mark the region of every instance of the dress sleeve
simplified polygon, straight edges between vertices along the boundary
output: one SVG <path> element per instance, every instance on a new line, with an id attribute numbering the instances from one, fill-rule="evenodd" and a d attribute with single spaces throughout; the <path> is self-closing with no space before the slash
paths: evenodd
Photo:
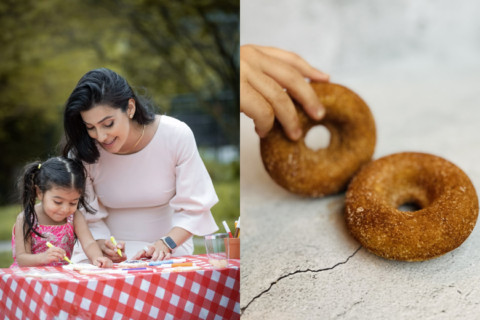
<path id="1" fill-rule="evenodd" d="M 172 219 L 173 227 L 179 227 L 184 229 L 197 236 L 201 236 L 213 233 L 219 229 L 212 215 L 210 209 L 218 202 L 218 198 L 215 192 L 212 181 L 198 152 L 194 136 L 190 128 L 182 122 L 183 125 L 179 137 L 174 146 L 176 150 L 176 165 L 175 169 L 176 179 L 176 194 L 170 201 L 170 205 L 175 211 Z"/>
<path id="2" fill-rule="evenodd" d="M 86 165 L 87 170 L 86 193 L 86 203 L 92 208 L 96 210 L 96 212 L 92 214 L 87 212 L 85 208 L 80 208 L 79 210 L 84 216 L 86 220 L 93 237 L 95 240 L 102 239 L 109 239 L 111 235 L 110 231 L 106 225 L 103 219 L 108 216 L 108 212 L 99 200 L 95 193 L 93 186 L 92 179 L 90 175 L 89 165 Z"/>

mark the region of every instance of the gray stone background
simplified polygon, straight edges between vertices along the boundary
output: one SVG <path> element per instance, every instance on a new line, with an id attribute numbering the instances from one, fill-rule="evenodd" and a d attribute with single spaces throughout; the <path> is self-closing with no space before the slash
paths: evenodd
<path id="1" fill-rule="evenodd" d="M 332 82 L 347 86 L 361 96 L 371 108 L 377 125 L 377 143 L 374 159 L 401 151 L 414 151 L 430 153 L 443 157 L 454 163 L 467 173 L 478 191 L 480 184 L 480 2 L 464 0 L 458 1 L 387 1 L 241 0 L 241 44 L 256 44 L 273 46 L 298 53 L 314 66 L 330 74 Z M 241 179 L 242 261 L 241 296 L 242 319 L 480 319 L 480 234 L 477 226 L 469 238 L 459 248 L 437 259 L 415 263 L 400 262 L 381 259 L 363 248 L 348 234 L 343 217 L 344 194 L 318 199 L 302 198 L 287 192 L 273 182 L 263 168 L 259 152 L 259 142 L 251 120 L 241 115 Z"/>

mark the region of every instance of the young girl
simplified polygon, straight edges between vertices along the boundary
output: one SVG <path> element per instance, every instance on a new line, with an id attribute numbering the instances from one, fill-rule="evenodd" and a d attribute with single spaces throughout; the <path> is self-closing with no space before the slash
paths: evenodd
<path id="1" fill-rule="evenodd" d="M 60 157 L 50 159 L 43 163 L 37 162 L 26 165 L 24 174 L 19 183 L 21 195 L 21 201 L 24 211 L 18 215 L 12 234 L 12 245 L 14 262 L 11 267 L 50 266 L 60 266 L 69 263 L 64 260 L 65 255 L 70 260 L 76 237 L 79 240 L 87 256 L 94 265 L 101 267 L 112 267 L 112 261 L 104 256 L 99 246 L 92 236 L 82 213 L 77 210 L 79 204 L 90 213 L 95 213 L 86 203 L 85 196 L 85 189 L 86 173 L 82 164 L 74 160 Z M 47 242 L 51 243 L 54 247 L 48 248 Z M 35 204 L 37 198 L 41 203 Z"/>

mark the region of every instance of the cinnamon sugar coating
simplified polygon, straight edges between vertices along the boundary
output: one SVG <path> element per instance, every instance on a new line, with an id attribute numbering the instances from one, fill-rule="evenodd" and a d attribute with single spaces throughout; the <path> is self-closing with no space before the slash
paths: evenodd
<path id="1" fill-rule="evenodd" d="M 376 140 L 376 133 L 374 119 L 368 107 L 360 97 L 350 90 L 340 85 L 329 83 L 310 83 L 326 110 L 326 116 L 320 121 L 316 121 L 310 118 L 299 104 L 295 104 L 303 135 L 299 140 L 295 142 L 288 139 L 279 122 L 275 121 L 273 128 L 265 138 L 261 139 L 261 155 L 266 170 L 276 183 L 293 193 L 305 196 L 320 197 L 343 191 L 352 177 L 362 166 L 370 161 L 374 151 Z M 324 125 L 331 133 L 330 143 L 327 148 L 314 151 L 306 146 L 304 140 L 306 134 L 314 125 Z"/>
<path id="2" fill-rule="evenodd" d="M 467 175 L 455 165 L 446 160 L 436 156 L 420 153 L 397 153 L 377 160 L 369 164 L 356 175 L 349 186 L 346 195 L 345 215 L 348 228 L 354 238 L 370 251 L 386 259 L 410 261 L 421 261 L 436 258 L 460 246 L 468 237 L 476 224 L 479 208 L 477 195 L 474 187 Z M 414 203 L 422 209 L 412 212 L 402 212 L 396 208 L 405 203 Z"/>

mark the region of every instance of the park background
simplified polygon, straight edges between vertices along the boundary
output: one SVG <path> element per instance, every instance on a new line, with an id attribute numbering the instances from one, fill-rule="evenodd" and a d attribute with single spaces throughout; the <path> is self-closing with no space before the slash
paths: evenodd
<path id="1" fill-rule="evenodd" d="M 28 0 L 20 2 L 2 1 L 0 5 L 0 120 L 0 268 L 9 267 L 13 260 L 11 256 L 11 233 L 16 217 L 21 210 L 17 203 L 16 181 L 25 163 L 37 159 L 43 160 L 57 154 L 57 146 L 63 132 L 63 112 L 64 104 L 80 78 L 88 71 L 102 67 L 111 69 L 123 76 L 136 91 L 151 98 L 158 107 L 157 113 L 170 115 L 187 123 L 193 130 L 201 156 L 213 181 L 220 202 L 211 209 L 220 230 L 225 219 L 232 229 L 239 213 L 239 0 L 173 1 L 90 1 L 62 0 L 40 1 Z M 194 239 L 196 254 L 205 252 L 201 237 Z"/>

